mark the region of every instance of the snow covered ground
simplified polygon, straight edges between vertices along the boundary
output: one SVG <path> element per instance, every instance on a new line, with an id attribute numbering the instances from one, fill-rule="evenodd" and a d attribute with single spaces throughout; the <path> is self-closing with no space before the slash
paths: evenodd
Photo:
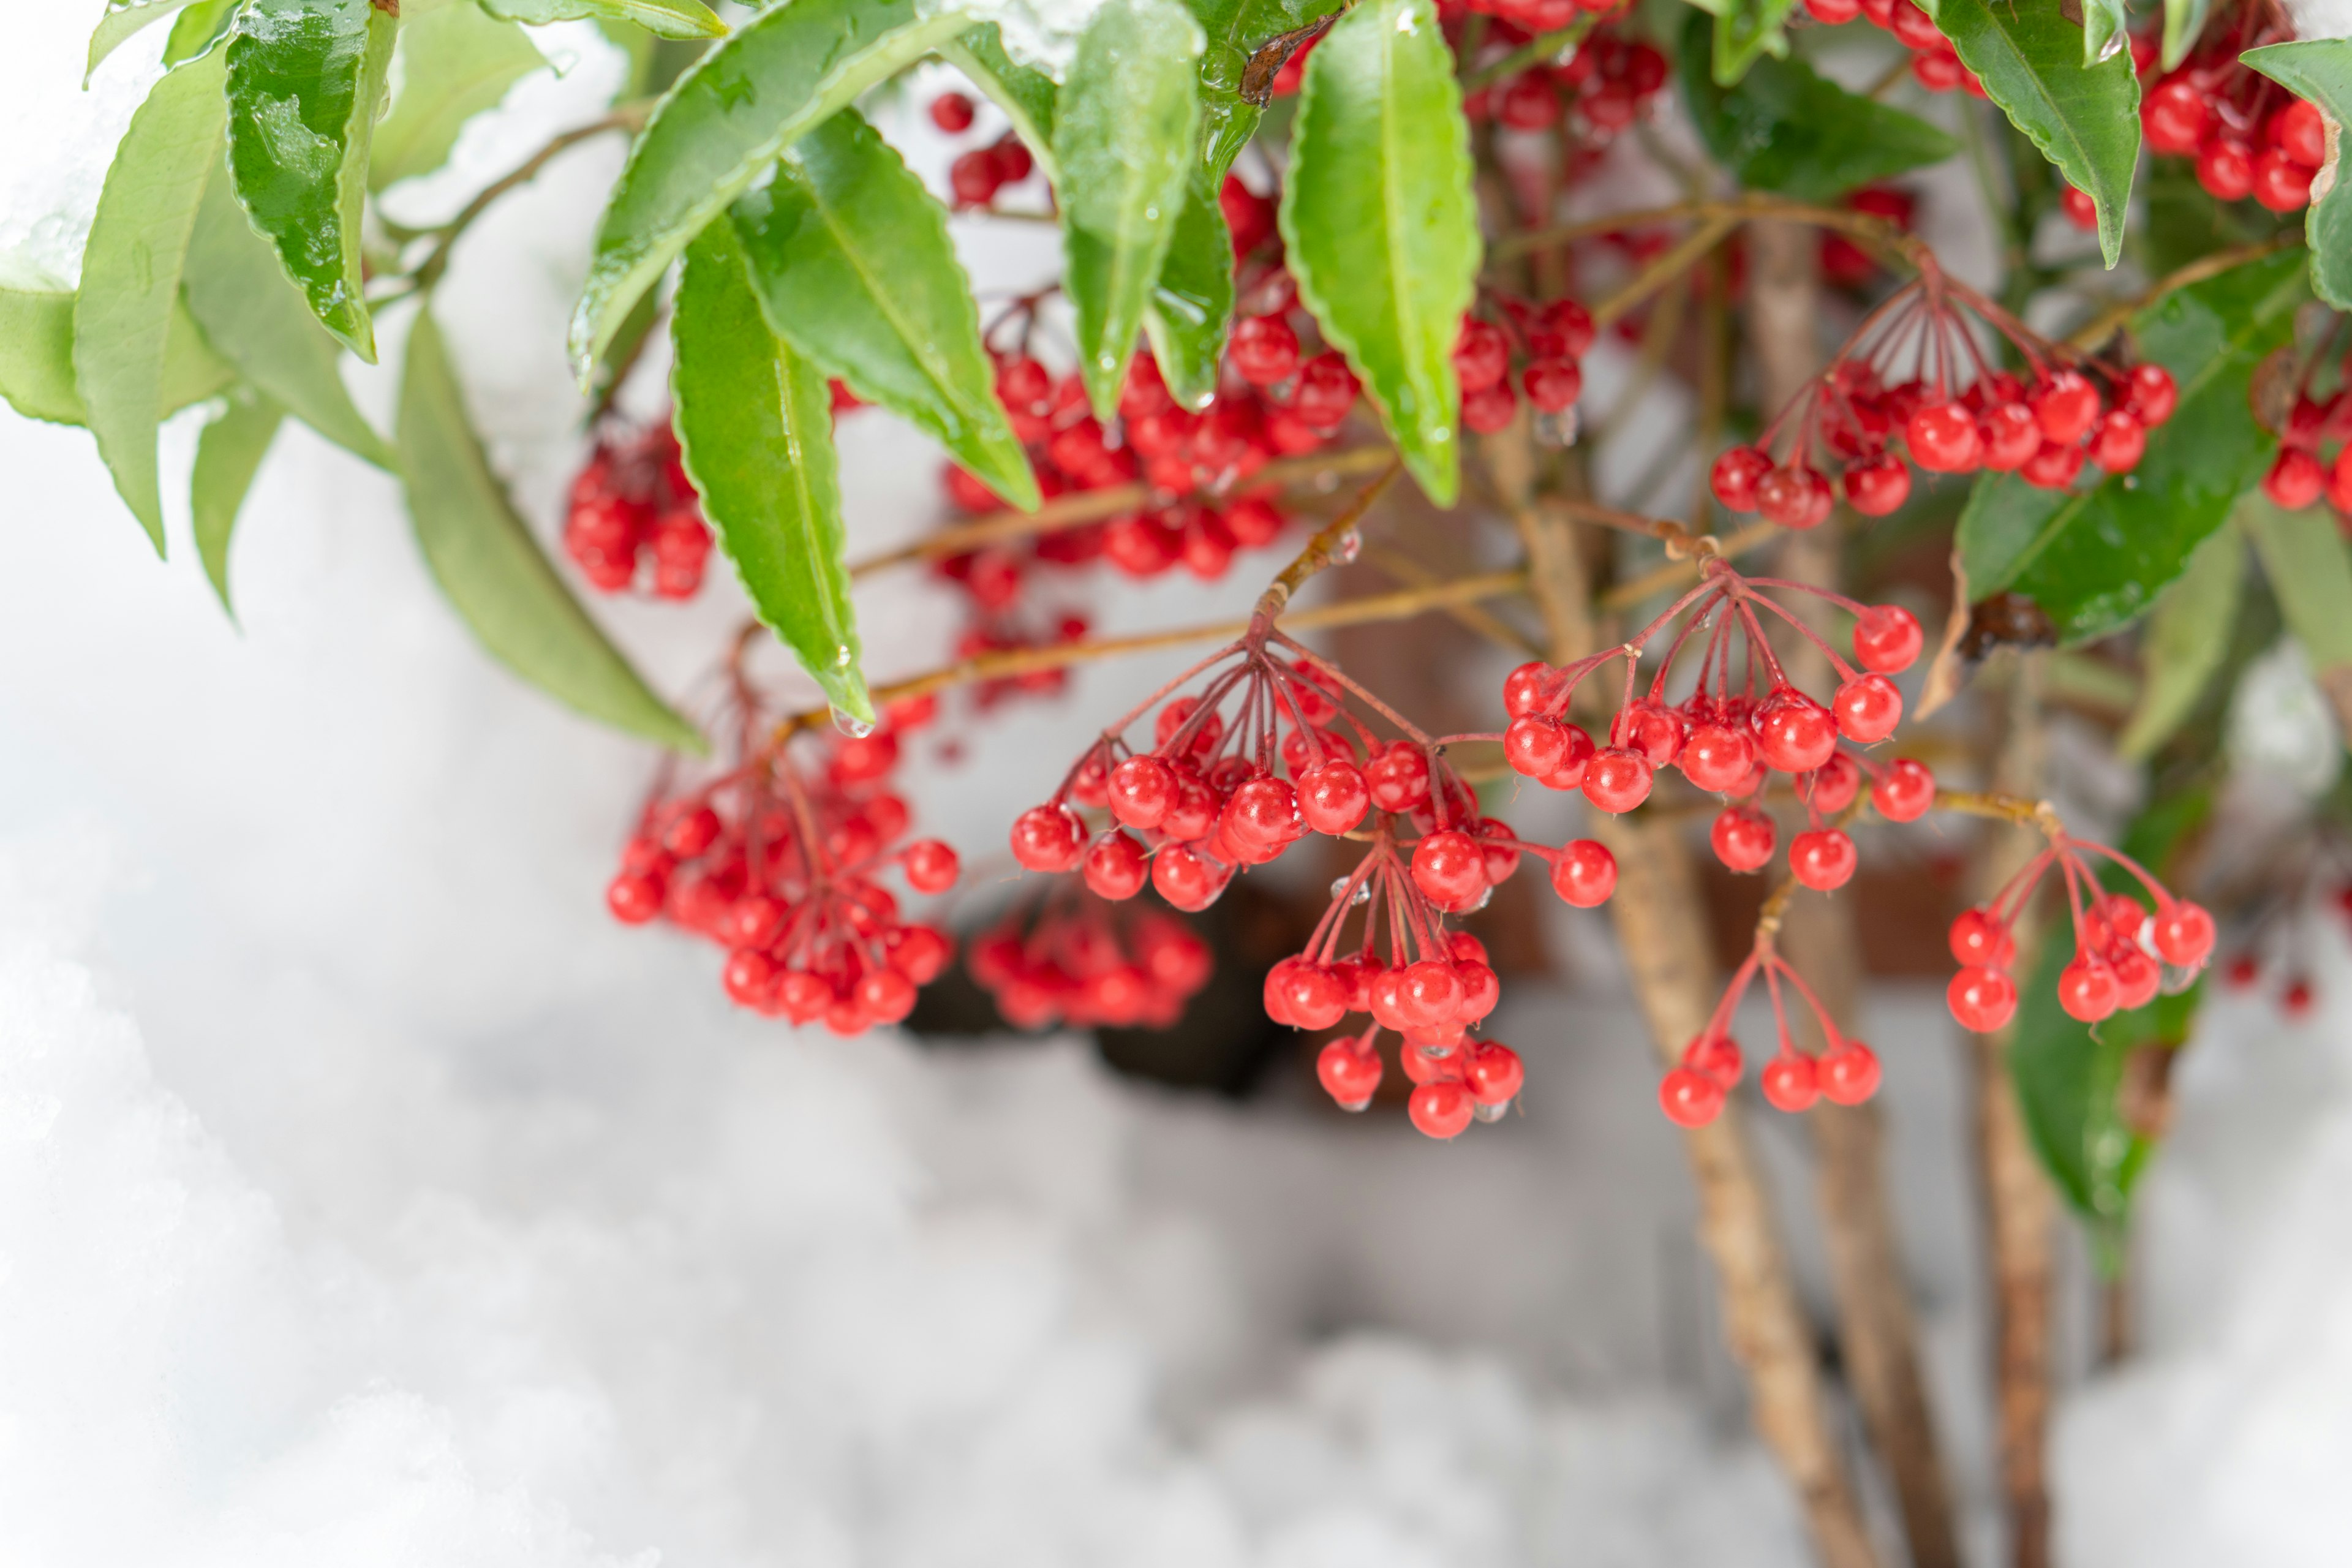
<path id="1" fill-rule="evenodd" d="M 1450 1146 L 1282 1100 L 1236 1109 L 1115 1081 L 1067 1040 L 942 1054 L 887 1035 L 844 1044 L 733 1014 L 705 949 L 610 925 L 598 895 L 646 759 L 546 705 L 487 662 L 430 592 L 388 479 L 291 429 L 263 472 L 234 561 L 241 626 L 221 616 L 179 529 L 161 566 L 113 497 L 84 435 L 0 415 L 7 569 L 0 574 L 0 1563 L 61 1568 L 410 1564 L 1391 1568 L 1760 1568 L 1806 1560 L 1790 1501 L 1743 1429 L 1687 1224 L 1689 1195 L 1630 1014 L 1606 989 L 1512 995 L 1497 1028 L 1531 1056 L 1526 1114 Z M 2339 1563 L 2352 1531 L 2352 1242 L 2340 1197 L 2352 1149 L 2352 981 L 2329 948 L 2318 1015 L 2294 1031 L 2226 1005 L 2183 1071 L 2179 1133 L 2147 1188 L 2146 1354 L 2070 1398 L 2059 1431 L 2062 1531 L 2069 1565 Z M 544 520 L 577 450 L 556 345 L 607 148 L 568 160 L 464 247 L 438 306 L 501 464 Z M 1939 1409 L 1969 1497 L 1985 1496 L 1978 1315 L 1954 1041 L 1929 995 L 1876 1002 L 1910 1261 L 1929 1318 Z M 44 9 L 15 19 L 0 68 L 0 243 L 68 271 L 112 133 L 136 100 L 152 36 L 74 92 L 84 16 Z M 979 737 L 971 767 L 921 792 L 918 818 L 985 848 L 1079 720 L 1030 707 Z M 876 416 L 845 426 L 856 515 L 875 543 L 922 522 L 932 466 Z M 468 138 L 453 185 L 503 168 L 593 95 L 597 45 L 563 30 L 579 68 L 522 88 L 504 122 Z M 721 590 L 688 612 L 621 605 L 608 617 L 666 688 L 688 680 L 737 611 Z M 868 641 L 902 668 L 935 657 L 939 604 L 916 584 L 876 596 Z M 1213 593 L 1159 588 L 1112 607 L 1132 625 L 1206 614 Z M 975 239 L 975 267 L 1000 279 L 1037 263 L 1029 235 Z M 1782 1123 L 1762 1131 L 1785 1189 L 1803 1193 L 1802 1141 Z M 185 473 L 197 417 L 166 432 L 166 474 Z M 1089 674 L 1077 701 L 1148 679 L 1131 668 Z M 381 413 L 389 375 L 354 377 Z"/>

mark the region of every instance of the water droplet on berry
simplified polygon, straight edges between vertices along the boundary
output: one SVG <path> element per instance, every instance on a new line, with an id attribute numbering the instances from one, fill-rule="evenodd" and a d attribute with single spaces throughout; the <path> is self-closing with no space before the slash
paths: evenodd
<path id="1" fill-rule="evenodd" d="M 1369 901 L 1371 890 L 1369 880 L 1358 885 L 1349 901 L 1350 906 L 1360 905 Z M 1329 896 L 1336 900 L 1346 894 L 1349 879 L 1345 876 L 1334 879 L 1330 886 Z"/>
<path id="2" fill-rule="evenodd" d="M 1491 1104 L 1481 1102 L 1474 1102 L 1473 1114 L 1480 1123 L 1492 1123 L 1499 1121 L 1509 1112 L 1515 1101 L 1507 1100 Z"/>
<path id="3" fill-rule="evenodd" d="M 839 732 L 852 739 L 864 739 L 875 733 L 876 726 L 873 722 L 860 720 L 846 712 L 837 705 L 831 705 L 830 712 L 833 724 Z"/>
<path id="4" fill-rule="evenodd" d="M 1475 902 L 1453 912 L 1465 914 L 1475 913 L 1484 910 L 1491 900 L 1495 889 L 1491 883 L 1484 889 Z"/>

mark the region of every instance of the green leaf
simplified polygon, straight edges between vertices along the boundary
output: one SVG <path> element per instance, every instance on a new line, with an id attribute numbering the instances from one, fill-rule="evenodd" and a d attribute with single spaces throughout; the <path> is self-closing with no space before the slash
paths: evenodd
<path id="1" fill-rule="evenodd" d="M 2095 66 L 2116 52 L 2127 48 L 2129 16 L 2126 0 L 2080 0 L 2084 47 L 2083 62 L 2086 67 Z"/>
<path id="2" fill-rule="evenodd" d="M 587 18 L 632 23 L 658 37 L 677 39 L 724 37 L 728 31 L 725 23 L 700 0 L 479 0 L 482 9 L 498 18 L 535 25 Z"/>
<path id="3" fill-rule="evenodd" d="M 1307 68 L 1278 219 L 1300 295 L 1328 338 L 1357 370 L 1417 482 L 1441 506 L 1452 505 L 1459 486 L 1458 392 L 1452 358 L 1463 314 L 1472 301 L 1481 253 L 1468 137 L 1451 58 L 1429 0 L 1362 0 L 1318 44 Z"/>
<path id="4" fill-rule="evenodd" d="M 1305 28 L 1339 9 L 1345 0 L 1185 0 L 1207 43 L 1199 66 L 1199 91 L 1204 116 L 1203 163 L 1212 177 L 1210 190 L 1218 189 L 1235 157 L 1255 132 L 1264 108 L 1244 97 L 1244 76 L 1254 56 L 1277 37 Z"/>
<path id="5" fill-rule="evenodd" d="M 2320 298 L 2337 310 L 2352 310 L 2352 192 L 2344 180 L 2338 146 L 2342 127 L 2352 113 L 2352 39 L 2326 38 L 2267 46 L 2242 53 L 2241 61 L 2320 107 L 2330 124 L 2328 164 L 2315 183 L 2305 222 L 2313 288 Z"/>
<path id="6" fill-rule="evenodd" d="M 254 232 L 232 192 L 225 166 L 217 163 L 208 183 L 190 245 L 183 288 L 189 310 L 212 344 L 254 385 L 313 429 L 366 461 L 389 469 L 395 462 L 392 451 L 353 406 L 338 369 L 341 347 L 320 327 L 305 300 L 284 275 L 268 243 Z"/>
<path id="7" fill-rule="evenodd" d="M 2120 256 L 2124 222 L 2139 147 L 2138 88 L 2127 48 L 2094 64 L 2086 63 L 2084 29 L 2066 20 L 2055 4 L 2016 5 L 2008 0 L 1921 0 L 1966 66 L 1979 77 L 1989 97 L 2076 188 L 2090 195 L 2096 205 L 2103 260 L 2112 268 Z"/>
<path id="8" fill-rule="evenodd" d="M 73 379 L 89 426 L 121 498 L 146 530 L 159 555 L 164 551 L 156 459 L 156 432 L 163 404 L 168 338 L 178 301 L 180 276 L 206 177 L 219 156 L 224 119 L 221 58 L 216 52 L 172 70 L 157 82 L 131 121 L 106 177 L 89 235 L 73 319 Z"/>
<path id="9" fill-rule="evenodd" d="M 1790 51 L 1784 25 L 1794 7 L 1794 0 L 1727 0 L 1719 6 L 1702 7 L 1716 14 L 1712 37 L 1711 68 L 1715 81 L 1727 87 L 1739 82 L 1759 58 L 1766 55 L 1784 58 Z"/>
<path id="10" fill-rule="evenodd" d="M 767 11 L 710 50 L 678 79 L 633 147 L 601 222 L 586 284 L 572 321 L 570 342 L 575 373 L 587 384 L 596 359 L 635 303 L 694 237 L 761 175 L 789 145 L 867 89 L 953 37 L 967 22 L 954 12 L 919 18 L 913 0 L 793 0 Z"/>
<path id="11" fill-rule="evenodd" d="M 239 387 L 230 395 L 226 413 L 207 426 L 200 437 L 190 487 L 194 538 L 203 566 L 224 607 L 234 616 L 227 574 L 227 556 L 236 521 L 250 486 L 283 418 L 284 410 L 268 395 L 249 387 Z"/>
<path id="12" fill-rule="evenodd" d="M 205 53 L 227 30 L 242 0 L 196 0 L 181 14 L 168 37 L 162 58 L 166 66 L 178 65 Z"/>
<path id="13" fill-rule="evenodd" d="M 2249 497 L 2240 514 L 2262 560 L 2264 573 L 2288 629 L 2304 644 L 2315 672 L 2352 665 L 2352 563 L 2332 511 L 2323 507 L 2288 513 L 2258 494 Z"/>
<path id="14" fill-rule="evenodd" d="M 787 151 L 771 184 L 739 200 L 732 214 L 752 284 L 772 326 L 801 353 L 865 399 L 889 408 L 932 435 L 966 468 L 1018 508 L 1034 509 L 1041 498 L 1024 451 L 993 393 L 993 366 L 981 338 L 979 315 L 947 229 L 946 214 L 887 142 L 853 110 L 844 110 Z"/>
<path id="15" fill-rule="evenodd" d="M 326 328 L 369 363 L 376 359 L 372 325 L 362 293 L 361 223 L 372 134 L 383 98 L 398 23 L 367 0 L 249 0 L 235 24 L 228 47 L 229 158 L 236 195 L 259 232 L 275 245 L 283 266 Z"/>
<path id="16" fill-rule="evenodd" d="M 518 24 L 491 18 L 477 6 L 456 3 L 409 18 L 401 33 L 395 53 L 400 85 L 386 116 L 374 131 L 368 173 L 368 189 L 379 192 L 398 181 L 438 170 L 446 160 L 467 120 L 499 104 L 515 82 L 548 64 Z"/>
<path id="17" fill-rule="evenodd" d="M 131 0 L 125 4 L 111 4 L 91 36 L 87 53 L 84 81 L 86 85 L 103 59 L 124 42 L 151 25 L 174 14 L 189 4 L 191 0 Z"/>
<path id="18" fill-rule="evenodd" d="M 1202 47 L 1200 30 L 1177 0 L 1107 0 L 1084 31 L 1059 103 L 1054 140 L 1066 265 L 1064 285 L 1074 305 L 1080 374 L 1097 416 L 1109 418 L 1185 200 L 1200 121 L 1194 68 Z"/>
<path id="19" fill-rule="evenodd" d="M 590 718 L 669 747 L 699 753 L 707 749 L 698 732 L 650 689 L 574 597 L 511 506 L 474 435 L 441 335 L 428 310 L 420 310 L 409 336 L 396 440 L 412 521 L 422 552 L 442 591 L 488 651 L 520 677 Z"/>
<path id="20" fill-rule="evenodd" d="M 2181 577 L 2158 599 L 2141 645 L 2142 684 L 2137 703 L 2116 746 L 2120 756 L 2143 762 L 2170 738 L 2193 710 L 2228 655 L 2244 575 L 2245 543 L 2236 530 L 2225 525 L 2208 537 L 2190 555 Z"/>
<path id="21" fill-rule="evenodd" d="M 956 68 L 1006 114 L 1014 132 L 1034 154 L 1049 183 L 1059 188 L 1059 169 L 1053 160 L 1052 142 L 1059 90 L 1051 78 L 1013 60 L 1002 47 L 998 25 L 991 22 L 941 43 L 937 51 L 941 58 Z"/>
<path id="22" fill-rule="evenodd" d="M 25 416 L 74 426 L 87 424 L 87 414 L 74 382 L 73 357 L 74 294 L 53 282 L 0 262 L 0 395 Z M 219 395 L 236 381 L 235 369 L 214 353 L 184 307 L 174 309 L 166 334 L 159 414 L 165 416 Z"/>
<path id="23" fill-rule="evenodd" d="M 2020 980 L 2020 1007 L 2006 1061 L 2032 1146 L 2061 1194 L 2091 1227 L 2103 1268 L 2115 1265 L 2134 1184 L 2154 1150 L 2149 1139 L 2126 1122 L 2118 1098 L 2126 1058 L 2143 1046 L 2177 1046 L 2186 1039 L 2203 994 L 2204 981 L 2136 1010 L 2116 1014 L 2095 1027 L 2066 1016 L 2056 1000 L 2058 973 L 2074 955 L 2062 907 L 2041 942 L 2032 975 Z M 2200 788 L 2158 800 L 2134 824 L 2120 847 L 2161 879 L 2179 847 L 2210 816 L 2211 795 Z M 2137 882 L 2112 863 L 2101 862 L 2100 883 L 2109 890 L 2138 891 Z"/>
<path id="24" fill-rule="evenodd" d="M 860 649 L 846 565 L 829 393 L 824 371 L 771 331 L 752 287 L 735 227 L 719 223 L 690 245 L 673 311 L 675 423 L 687 468 L 709 518 L 762 620 L 790 647 L 838 713 L 868 724 L 875 717 L 859 665 Z"/>
<path id="25" fill-rule="evenodd" d="M 1234 298 L 1232 241 L 1219 197 L 1221 179 L 1205 165 L 1193 166 L 1181 207 L 1146 310 L 1144 326 L 1164 380 L 1176 401 L 1194 410 L 1205 406 L 1214 394 Z"/>
<path id="26" fill-rule="evenodd" d="M 2164 0 L 2164 18 L 2160 63 L 2163 70 L 2168 72 L 2177 68 L 2188 57 L 2205 24 L 2212 0 Z"/>
<path id="27" fill-rule="evenodd" d="M 2249 407 L 2250 386 L 2259 362 L 2289 339 L 2295 310 L 2306 299 L 2301 254 L 2290 252 L 2250 262 L 2172 293 L 2136 317 L 2134 331 L 2141 358 L 2167 366 L 2176 379 L 2180 399 L 2171 421 L 2149 433 L 2146 454 L 2135 473 L 2104 479 L 2088 489 L 2060 492 L 2037 489 L 2011 474 L 1987 474 L 1979 478 L 1958 527 L 1958 542 L 1971 593 L 1980 597 L 2005 589 L 2032 598 L 2047 612 L 2064 642 L 2078 642 L 2111 632 L 2149 608 L 2160 590 L 2180 574 L 2196 547 L 2222 524 L 2239 498 L 2260 480 L 2276 448 L 2276 437 L 2257 425 Z"/>
<path id="28" fill-rule="evenodd" d="M 1862 184 L 1944 160 L 1958 151 L 1958 143 L 1944 132 L 1913 116 L 1840 88 L 1800 59 L 1760 59 L 1734 88 L 1721 88 L 1707 70 L 1704 35 L 1711 23 L 1696 12 L 1686 21 L 1680 60 L 1681 86 L 1696 127 L 1709 153 L 1746 188 L 1776 192 L 1807 203 L 1829 203 Z"/>

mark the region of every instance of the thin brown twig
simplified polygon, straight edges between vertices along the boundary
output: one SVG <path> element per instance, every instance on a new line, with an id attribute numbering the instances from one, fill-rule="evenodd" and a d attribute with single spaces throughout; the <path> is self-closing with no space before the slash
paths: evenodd
<path id="1" fill-rule="evenodd" d="M 1699 568 L 1696 558 L 1669 563 L 1614 586 L 1600 596 L 1600 606 L 1612 611 L 1633 606 L 1655 595 L 1682 587 L 1696 577 Z M 1743 554 L 1782 535 L 1786 531 L 1769 522 L 1757 522 L 1717 541 L 1714 552 L 1727 560 Z"/>
<path id="2" fill-rule="evenodd" d="M 1394 458 L 1339 513 L 1327 522 L 1263 592 L 1255 608 L 1253 619 L 1269 625 L 1282 615 L 1297 588 L 1331 564 L 1353 559 L 1355 552 L 1348 543 L 1363 517 L 1402 468 L 1402 458 Z"/>
<path id="3" fill-rule="evenodd" d="M 601 119 L 554 135 L 519 167 L 486 186 L 448 222 L 433 231 L 437 237 L 432 248 L 409 274 L 415 290 L 432 288 L 446 268 L 455 244 L 478 217 L 502 196 L 536 177 L 554 158 L 578 143 L 615 130 L 635 132 L 642 128 L 651 111 L 651 101 L 620 106 Z"/>
<path id="4" fill-rule="evenodd" d="M 1739 216 L 1717 215 L 1705 219 L 1699 228 L 1649 262 L 1635 277 L 1591 307 L 1591 314 L 1595 329 L 1604 328 L 1677 278 L 1712 251 L 1742 220 Z"/>
<path id="5" fill-rule="evenodd" d="M 1796 203 L 1760 193 L 1748 193 L 1730 199 L 1688 201 L 1537 229 L 1499 238 L 1488 247 L 1489 258 L 1499 260 L 1583 238 L 1670 222 L 1728 219 L 1735 225 L 1760 218 L 1799 223 L 1832 229 L 1906 261 L 1924 248 L 1924 244 L 1882 216 Z"/>
<path id="6" fill-rule="evenodd" d="M 1580 43 L 1598 20 L 1597 15 L 1587 14 L 1566 26 L 1538 37 L 1488 66 L 1468 74 L 1462 79 L 1465 91 L 1474 91 L 1517 74 L 1533 65 L 1557 56 L 1562 48 Z"/>

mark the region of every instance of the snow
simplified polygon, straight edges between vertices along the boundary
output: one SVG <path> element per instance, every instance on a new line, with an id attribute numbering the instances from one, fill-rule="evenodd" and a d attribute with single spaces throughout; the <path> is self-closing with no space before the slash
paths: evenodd
<path id="1" fill-rule="evenodd" d="M 527 692 L 478 653 L 419 568 L 392 482 L 298 430 L 273 452 L 238 534 L 236 626 L 213 603 L 175 514 L 171 563 L 157 564 L 79 432 L 0 416 L 12 500 L 0 618 L 0 1560 L 52 1566 L 943 1567 L 1771 1568 L 1807 1561 L 1791 1500 L 1742 1424 L 1675 1140 L 1649 1106 L 1653 1068 L 1605 958 L 1570 963 L 1577 991 L 1516 986 L 1496 1027 L 1532 1056 L 1525 1113 L 1450 1147 L 1284 1098 L 1235 1108 L 1116 1081 L 1071 1039 L 940 1051 L 887 1033 L 845 1044 L 732 1013 L 705 949 L 604 920 L 597 893 L 649 759 Z M 2147 1356 L 2071 1399 L 2060 1432 L 2061 1517 L 2072 1564 L 2318 1561 L 2350 1524 L 2327 1483 L 2352 1458 L 2352 1289 L 2338 1203 L 2352 1125 L 2342 1009 L 2282 1033 L 2248 1004 L 2184 1062 L 2176 1138 L 2148 1182 Z M 437 305 L 499 462 L 543 525 L 579 449 L 559 332 L 614 145 L 566 157 L 463 245 Z M 1982 1517 L 1989 1481 L 1958 1055 L 1929 994 L 1874 998 L 1903 1228 L 1961 1493 Z M 139 99 L 161 31 L 124 49 L 79 94 L 79 18 L 24 16 L 0 60 L 0 240 L 69 277 L 106 144 Z M 1087 673 L 1069 705 L 1007 710 L 962 770 L 925 779 L 917 815 L 970 847 L 987 846 L 1099 705 L 1154 679 L 1145 663 Z M 461 143 L 457 172 L 400 195 L 438 211 L 593 100 L 603 46 L 572 29 L 575 69 L 534 79 Z M 877 415 L 845 425 L 845 474 L 861 534 L 877 548 L 926 522 L 933 458 Z M 665 689 L 687 685 L 740 610 L 720 589 L 692 608 L 599 607 Z M 1777 1118 L 1759 1124 L 1809 1301 L 1826 1300 L 1800 1134 Z M 871 599 L 867 642 L 903 669 L 937 658 L 942 600 L 908 583 Z M 968 260 L 991 289 L 1051 264 L 1050 231 L 963 225 Z M 1243 584 L 1107 594 L 1106 620 L 1166 626 L 1222 614 Z M 165 431 L 167 491 L 191 459 L 195 413 Z M 381 416 L 394 372 L 354 370 L 354 393 Z M 1597 949 L 1592 921 L 1554 933 L 1570 958 Z M 913 162 L 936 174 L 944 149 L 914 132 Z"/>

